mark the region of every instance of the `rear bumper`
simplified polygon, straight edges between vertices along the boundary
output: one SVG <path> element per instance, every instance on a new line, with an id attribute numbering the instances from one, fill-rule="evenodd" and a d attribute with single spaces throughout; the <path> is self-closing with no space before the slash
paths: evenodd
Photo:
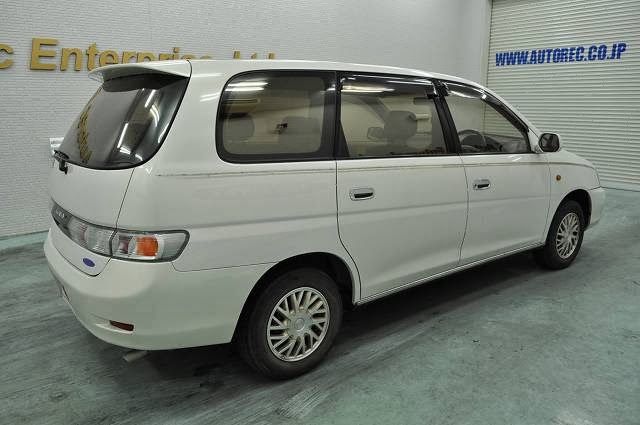
<path id="1" fill-rule="evenodd" d="M 63 257 L 54 245 L 49 234 L 44 245 L 45 254 L 52 273 L 68 298 L 67 302 L 82 325 L 97 337 L 112 344 L 137 349 L 169 349 L 225 343 L 230 342 L 243 306 L 254 284 L 271 265 L 267 264 L 186 272 L 177 272 L 171 263 L 144 263 L 111 259 L 99 275 L 90 276 L 76 268 Z M 109 320 L 133 324 L 135 328 L 130 332 L 111 326 Z"/>
<path id="2" fill-rule="evenodd" d="M 590 219 L 589 228 L 597 224 L 601 219 L 605 201 L 606 195 L 605 188 L 600 187 L 593 189 L 589 190 L 589 193 L 591 201 L 591 215 Z"/>

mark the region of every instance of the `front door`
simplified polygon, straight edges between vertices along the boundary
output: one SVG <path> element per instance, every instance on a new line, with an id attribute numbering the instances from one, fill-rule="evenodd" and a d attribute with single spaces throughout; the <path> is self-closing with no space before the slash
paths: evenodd
<path id="1" fill-rule="evenodd" d="M 339 233 L 342 242 L 354 260 L 360 273 L 362 298 L 368 298 L 417 282 L 429 276 L 457 266 L 465 228 L 467 208 L 467 195 L 465 175 L 461 159 L 446 139 L 441 124 L 444 113 L 431 82 L 424 79 L 354 75 L 347 75 L 342 77 L 339 106 L 342 130 L 340 135 L 341 151 L 337 164 L 337 197 Z"/>
<path id="2" fill-rule="evenodd" d="M 461 156 L 466 172 L 469 201 L 467 230 L 461 252 L 461 264 L 467 264 L 482 259 L 516 250 L 534 246 L 544 240 L 544 231 L 549 205 L 549 192 L 550 182 L 548 162 L 545 154 L 538 154 L 531 151 L 529 140 L 530 134 L 524 124 L 496 98 L 480 89 L 456 83 L 447 83 L 446 103 L 453 119 L 461 148 Z"/>

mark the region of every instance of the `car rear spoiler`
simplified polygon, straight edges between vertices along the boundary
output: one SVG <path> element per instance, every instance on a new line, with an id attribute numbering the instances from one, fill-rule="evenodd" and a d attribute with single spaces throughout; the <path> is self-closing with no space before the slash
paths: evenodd
<path id="1" fill-rule="evenodd" d="M 173 60 L 169 61 L 157 61 L 136 63 L 124 64 L 119 64 L 109 65 L 97 68 L 89 72 L 89 77 L 97 81 L 101 82 L 116 78 L 133 75 L 161 73 L 186 77 L 190 77 L 191 73 L 191 65 L 189 61 L 185 60 Z"/>

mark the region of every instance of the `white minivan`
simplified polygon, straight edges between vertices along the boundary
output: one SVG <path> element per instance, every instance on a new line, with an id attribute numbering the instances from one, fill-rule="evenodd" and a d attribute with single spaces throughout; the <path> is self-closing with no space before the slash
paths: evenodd
<path id="1" fill-rule="evenodd" d="M 52 225 L 43 248 L 62 295 L 82 324 L 98 338 L 123 347 L 154 350 L 235 342 L 243 358 L 257 370 L 275 379 L 296 376 L 315 366 L 328 351 L 338 332 L 344 307 L 362 304 L 445 275 L 524 250 L 532 250 L 540 263 L 553 270 L 569 266 L 579 252 L 584 230 L 600 220 L 605 194 L 593 164 L 561 148 L 559 135 L 541 132 L 497 94 L 480 85 L 457 77 L 399 68 L 326 62 L 181 60 L 107 66 L 92 71 L 90 76 L 102 82 L 70 128 L 57 152 L 50 180 Z"/>

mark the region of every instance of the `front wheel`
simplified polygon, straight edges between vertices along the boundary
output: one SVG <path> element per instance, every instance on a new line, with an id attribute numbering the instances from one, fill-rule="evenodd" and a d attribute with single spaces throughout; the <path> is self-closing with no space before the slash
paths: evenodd
<path id="1" fill-rule="evenodd" d="M 534 251 L 534 257 L 540 265 L 547 268 L 556 270 L 568 267 L 575 259 L 580 249 L 583 238 L 585 223 L 584 214 L 580 205 L 573 200 L 569 200 L 560 205 L 554 217 L 550 227 L 545 246 Z"/>
<path id="2" fill-rule="evenodd" d="M 284 379 L 301 375 L 316 366 L 328 352 L 338 332 L 342 318 L 342 300 L 336 284 L 326 273 L 316 269 L 302 268 L 286 272 L 273 280 L 260 295 L 254 304 L 253 309 L 242 326 L 238 341 L 240 353 L 247 363 L 262 374 L 275 379 Z"/>

